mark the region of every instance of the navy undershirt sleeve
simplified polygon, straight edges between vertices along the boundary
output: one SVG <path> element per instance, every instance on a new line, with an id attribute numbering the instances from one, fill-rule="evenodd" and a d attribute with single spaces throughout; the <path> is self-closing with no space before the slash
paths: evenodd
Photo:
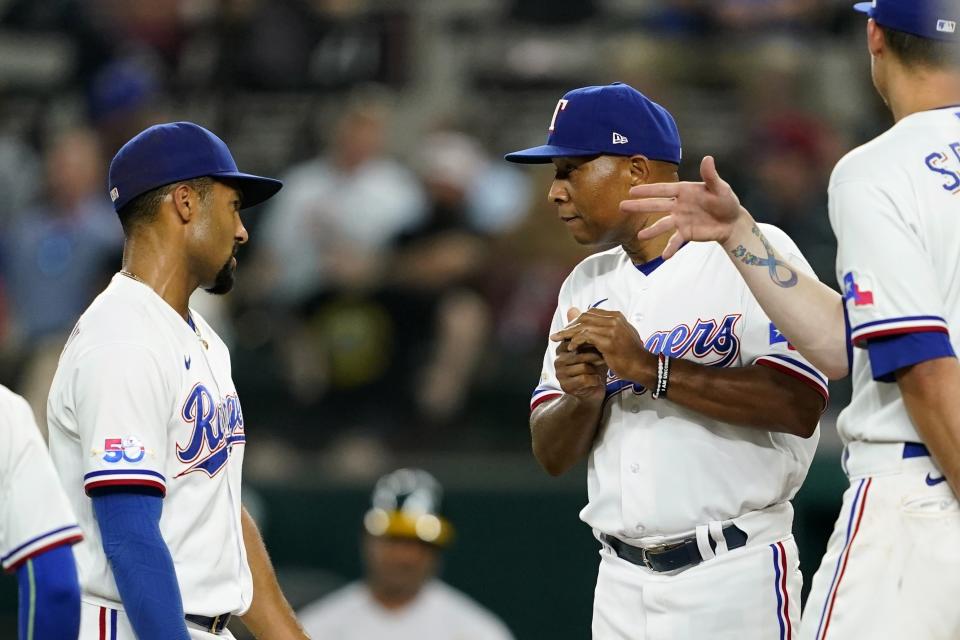
<path id="1" fill-rule="evenodd" d="M 80 621 L 80 590 L 74 556 L 70 545 L 60 545 L 29 559 L 18 567 L 16 572 L 19 590 L 18 638 L 22 640 L 59 640 L 78 637 Z"/>
<path id="2" fill-rule="evenodd" d="M 873 378 L 878 381 L 892 383 L 896 382 L 896 371 L 928 360 L 945 357 L 956 357 L 948 335 L 941 332 L 918 332 L 878 338 L 868 340 L 867 347 L 869 354 Z"/>
<path id="3" fill-rule="evenodd" d="M 177 578 L 172 558 L 159 529 L 163 500 L 157 492 L 102 489 L 93 494 L 92 501 L 105 553 L 110 563 L 126 614 L 139 640 L 189 640 Z"/>

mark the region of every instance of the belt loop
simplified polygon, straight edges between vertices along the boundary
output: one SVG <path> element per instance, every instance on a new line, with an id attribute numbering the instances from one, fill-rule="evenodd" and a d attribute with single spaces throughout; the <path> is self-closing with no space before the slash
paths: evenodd
<path id="1" fill-rule="evenodd" d="M 221 616 L 218 613 L 218 615 L 214 617 L 213 622 L 211 623 L 210 630 L 209 628 L 210 633 L 217 633 L 217 627 L 220 621 Z"/>
<path id="2" fill-rule="evenodd" d="M 723 533 L 723 524 L 719 521 L 711 521 L 708 525 L 708 529 L 711 537 L 716 544 L 715 555 L 721 555 L 728 552 L 728 548 L 726 539 Z"/>
<path id="3" fill-rule="evenodd" d="M 709 533 L 707 525 L 698 525 L 695 530 L 697 546 L 703 560 L 707 560 L 711 559 L 715 556 L 714 552 L 709 543 L 708 537 Z"/>

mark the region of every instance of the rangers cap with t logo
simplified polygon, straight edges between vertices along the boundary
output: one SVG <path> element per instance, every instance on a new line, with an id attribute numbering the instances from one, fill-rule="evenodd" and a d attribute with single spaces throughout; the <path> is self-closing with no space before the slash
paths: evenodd
<path id="1" fill-rule="evenodd" d="M 645 156 L 650 159 L 679 164 L 682 156 L 680 136 L 674 119 L 668 111 L 629 85 L 617 82 L 609 85 L 584 87 L 569 92 L 556 104 L 548 131 L 547 143 L 543 145 L 507 154 L 503 157 L 510 162 L 529 164 L 546 164 L 556 157 L 579 157 L 596 155 Z"/>
<path id="2" fill-rule="evenodd" d="M 253 206 L 273 196 L 283 185 L 279 180 L 240 172 L 226 144 L 212 132 L 192 122 L 173 122 L 149 127 L 124 144 L 111 161 L 108 178 L 108 192 L 117 212 L 137 196 L 162 186 L 199 177 L 210 177 L 228 180 L 237 185 L 243 195 L 241 208 Z"/>
<path id="3" fill-rule="evenodd" d="M 960 2 L 956 0 L 873 0 L 869 2 L 861 2 L 853 6 L 856 10 L 867 14 L 883 27 L 930 39 L 956 42 L 960 40 Z"/>

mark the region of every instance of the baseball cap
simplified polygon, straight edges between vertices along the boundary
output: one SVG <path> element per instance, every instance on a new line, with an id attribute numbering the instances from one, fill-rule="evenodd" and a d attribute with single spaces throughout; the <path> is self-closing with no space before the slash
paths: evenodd
<path id="1" fill-rule="evenodd" d="M 137 196 L 162 186 L 189 179 L 207 177 L 229 179 L 237 184 L 243 196 L 242 207 L 246 208 L 260 203 L 274 195 L 283 185 L 279 180 L 240 172 L 226 144 L 217 136 L 202 126 L 189 122 L 174 122 L 151 126 L 135 136 L 120 148 L 110 163 L 108 182 L 109 195 L 117 212 Z"/>
<path id="2" fill-rule="evenodd" d="M 929 39 L 948 41 L 960 41 L 960 31 L 957 26 L 960 21 L 960 4 L 955 0 L 873 0 L 869 2 L 861 2 L 854 5 L 854 9 L 867 14 L 881 26 Z"/>
<path id="3" fill-rule="evenodd" d="M 453 535 L 453 527 L 440 513 L 442 489 L 438 481 L 426 471 L 420 469 L 402 468 L 387 474 L 378 480 L 372 493 L 372 506 L 364 516 L 364 528 L 371 535 L 377 537 L 394 537 L 415 539 L 438 547 L 447 546 Z"/>
<path id="4" fill-rule="evenodd" d="M 514 152 L 503 156 L 507 161 L 528 164 L 544 164 L 556 157 L 578 157 L 594 155 L 643 155 L 651 159 L 679 164 L 682 156 L 681 143 L 675 120 L 667 110 L 627 84 L 617 82 L 609 85 L 584 87 L 570 91 L 560 99 L 554 111 L 545 145 Z"/>

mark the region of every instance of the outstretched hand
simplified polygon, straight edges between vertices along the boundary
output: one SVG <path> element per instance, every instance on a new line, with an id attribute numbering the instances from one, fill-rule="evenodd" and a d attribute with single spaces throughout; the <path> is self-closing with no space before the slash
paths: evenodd
<path id="1" fill-rule="evenodd" d="M 638 239 L 648 240 L 673 230 L 673 234 L 662 254 L 665 259 L 672 257 L 686 241 L 716 241 L 722 244 L 728 240 L 737 221 L 743 216 L 750 216 L 741 206 L 738 198 L 728 183 L 719 177 L 713 156 L 706 156 L 701 163 L 701 176 L 704 182 L 682 182 L 649 184 L 632 187 L 629 193 L 631 199 L 621 202 L 620 209 L 625 213 L 639 213 L 652 214 L 665 212 L 669 214 L 638 233 Z"/>

